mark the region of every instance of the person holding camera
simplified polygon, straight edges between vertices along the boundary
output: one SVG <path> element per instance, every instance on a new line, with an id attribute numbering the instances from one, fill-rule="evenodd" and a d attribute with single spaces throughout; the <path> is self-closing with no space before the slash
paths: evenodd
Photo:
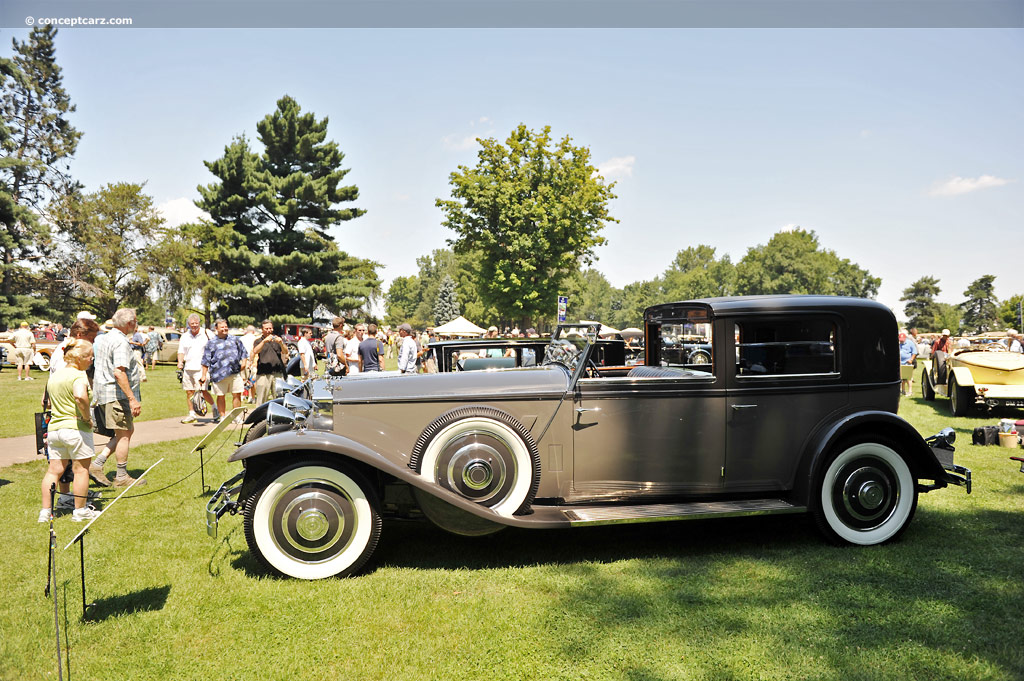
<path id="1" fill-rule="evenodd" d="M 283 374 L 285 365 L 284 358 L 288 356 L 287 347 L 282 339 L 274 333 L 274 325 L 269 319 L 265 319 L 261 324 L 262 337 L 255 343 L 250 361 L 256 365 L 256 378 L 254 386 L 255 398 L 255 405 L 263 404 L 273 397 L 276 378 Z"/>

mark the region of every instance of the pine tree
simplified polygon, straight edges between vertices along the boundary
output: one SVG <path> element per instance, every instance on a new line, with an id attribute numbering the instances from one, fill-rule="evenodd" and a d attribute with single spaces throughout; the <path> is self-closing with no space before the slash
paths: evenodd
<path id="1" fill-rule="evenodd" d="M 74 192 L 77 187 L 69 176 L 67 161 L 74 154 L 81 134 L 68 121 L 67 115 L 75 110 L 64 88 L 61 69 L 56 62 L 54 40 L 56 29 L 49 26 L 32 29 L 26 42 L 13 41 L 14 58 L 0 61 L 0 192 L 0 325 L 12 322 L 29 314 L 43 301 L 28 295 L 39 287 L 35 276 L 27 265 L 45 256 L 53 246 L 50 231 L 38 215 L 45 214 L 49 200 Z"/>
<path id="2" fill-rule="evenodd" d="M 456 287 L 454 279 L 450 275 L 446 275 L 442 280 L 433 308 L 434 325 L 442 325 L 460 316 L 460 309 L 456 294 Z"/>
<path id="3" fill-rule="evenodd" d="M 942 327 L 939 322 L 939 309 L 935 298 L 941 291 L 936 278 L 929 276 L 925 276 L 916 281 L 903 291 L 903 296 L 899 299 L 906 302 L 904 311 L 908 319 L 908 326 L 923 331 L 939 331 Z"/>
<path id="4" fill-rule="evenodd" d="M 969 331 L 976 333 L 983 333 L 995 329 L 998 325 L 998 301 L 994 294 L 994 275 L 984 275 L 970 284 L 963 294 L 967 299 L 961 305 L 963 312 L 963 325 Z"/>
<path id="5" fill-rule="evenodd" d="M 327 141 L 328 118 L 319 120 L 311 113 L 303 113 L 295 100 L 287 96 L 279 100 L 275 110 L 257 124 L 258 137 L 265 150 L 260 154 L 253 152 L 244 136 L 234 138 L 221 158 L 205 164 L 219 181 L 199 188 L 201 199 L 195 203 L 210 214 L 217 231 L 206 230 L 217 243 L 199 243 L 197 251 L 212 282 L 208 289 L 219 314 L 297 321 L 307 319 L 318 305 L 348 313 L 364 307 L 380 288 L 376 262 L 352 257 L 340 249 L 328 230 L 365 213 L 362 209 L 338 206 L 358 199 L 358 187 L 341 184 L 349 171 L 340 167 L 345 156 L 335 142 Z"/>

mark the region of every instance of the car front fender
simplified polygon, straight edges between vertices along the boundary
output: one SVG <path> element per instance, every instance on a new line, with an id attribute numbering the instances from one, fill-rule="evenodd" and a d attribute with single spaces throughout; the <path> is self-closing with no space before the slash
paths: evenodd
<path id="1" fill-rule="evenodd" d="M 257 406 L 249 413 L 244 422 L 246 424 L 252 425 L 260 422 L 266 419 L 267 412 L 270 403 L 283 404 L 283 398 L 275 398 Z"/>
<path id="2" fill-rule="evenodd" d="M 295 430 L 259 438 L 238 448 L 228 458 L 229 463 L 287 452 L 291 452 L 291 460 L 295 460 L 295 453 L 318 453 L 356 461 L 426 492 L 458 508 L 481 518 L 505 525 L 521 527 L 561 527 L 566 523 L 539 521 L 528 516 L 503 516 L 486 507 L 479 505 L 436 484 L 427 480 L 407 466 L 408 461 L 393 461 L 365 445 L 333 432 L 306 430 Z"/>
<path id="3" fill-rule="evenodd" d="M 883 437 L 898 445 L 901 453 L 905 455 L 912 474 L 916 478 L 940 481 L 946 480 L 946 472 L 921 435 L 905 420 L 890 412 L 873 410 L 856 412 L 844 415 L 818 429 L 809 439 L 796 480 L 795 493 L 798 499 L 809 504 L 811 490 L 815 490 L 815 482 L 835 447 L 847 438 L 873 435 Z"/>

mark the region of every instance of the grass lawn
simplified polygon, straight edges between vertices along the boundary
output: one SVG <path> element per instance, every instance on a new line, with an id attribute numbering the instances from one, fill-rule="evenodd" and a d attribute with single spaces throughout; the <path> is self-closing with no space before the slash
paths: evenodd
<path id="1" fill-rule="evenodd" d="M 4 367 L 0 374 L 0 392 L 4 397 L 7 414 L 0 422 L 0 438 L 34 434 L 32 414 L 41 409 L 40 403 L 49 373 L 34 369 L 31 375 L 37 380 L 18 382 L 15 369 Z M 141 385 L 142 411 L 137 420 L 152 420 L 184 415 L 186 411 L 184 393 L 177 379 L 175 364 L 159 365 L 148 373 L 148 380 Z"/>
<path id="2" fill-rule="evenodd" d="M 508 530 L 480 540 L 450 536 L 423 522 L 387 521 L 371 572 L 353 579 L 304 582 L 268 577 L 248 553 L 239 517 L 225 516 L 217 541 L 206 537 L 198 476 L 156 494 L 120 500 L 91 530 L 86 542 L 87 596 L 97 604 L 91 620 L 82 622 L 77 547 L 62 551 L 80 525 L 58 517 L 58 597 L 65 648 L 70 648 L 70 679 L 485 679 L 827 679 L 1023 679 L 1024 668 L 1024 478 L 1003 448 L 971 446 L 970 430 L 994 419 L 948 417 L 945 400 L 930 404 L 910 397 L 900 411 L 926 435 L 950 424 L 959 430 L 958 461 L 974 470 L 974 494 L 953 488 L 922 495 L 915 519 L 899 542 L 874 548 L 839 548 L 826 545 L 805 518 L 795 516 L 683 522 L 559 531 Z M 41 462 L 0 469 L 0 543 L 8 554 L 0 613 L 0 679 L 56 678 L 53 602 L 43 597 L 47 561 L 45 525 L 36 524 Z M 167 459 L 150 474 L 146 492 L 154 492 L 194 470 L 193 440 L 134 448 L 129 469 L 137 473 L 162 456 Z M 237 470 L 222 454 L 206 470 L 215 485 Z"/>

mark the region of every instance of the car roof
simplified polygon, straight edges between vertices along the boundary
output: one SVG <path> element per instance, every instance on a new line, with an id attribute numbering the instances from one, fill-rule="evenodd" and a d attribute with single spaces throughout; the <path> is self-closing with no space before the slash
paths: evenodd
<path id="1" fill-rule="evenodd" d="M 757 296 L 740 296 L 705 298 L 655 305 L 645 309 L 645 319 L 649 314 L 679 306 L 698 305 L 707 306 L 714 315 L 799 311 L 832 311 L 875 310 L 891 312 L 888 307 L 876 301 L 854 297 L 814 295 L 759 295 Z"/>

